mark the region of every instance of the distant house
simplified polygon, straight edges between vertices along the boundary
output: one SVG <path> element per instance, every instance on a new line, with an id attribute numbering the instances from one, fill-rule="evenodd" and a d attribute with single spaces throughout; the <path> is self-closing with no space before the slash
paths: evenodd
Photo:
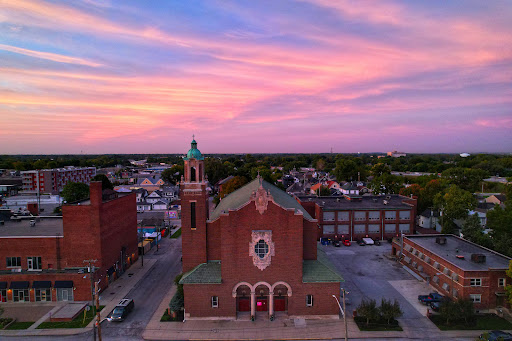
<path id="1" fill-rule="evenodd" d="M 152 204 L 152 209 L 155 210 L 166 210 L 167 208 L 167 203 L 166 203 L 162 201 L 158 201 Z"/>
<path id="2" fill-rule="evenodd" d="M 154 191 L 146 197 L 146 201 L 149 203 L 155 203 L 159 201 L 162 201 L 163 197 L 163 192 L 159 190 L 156 190 Z"/>
<path id="3" fill-rule="evenodd" d="M 146 197 L 147 197 L 148 193 L 147 189 L 139 188 L 138 189 L 134 189 L 133 191 L 136 195 L 136 199 L 137 203 L 142 202 L 144 202 Z"/>
<path id="4" fill-rule="evenodd" d="M 227 177 L 218 181 L 215 185 L 215 189 L 220 193 L 222 190 L 223 185 L 224 185 L 232 179 L 235 177 L 231 175 Z"/>
<path id="5" fill-rule="evenodd" d="M 168 202 L 178 199 L 179 195 L 179 188 L 178 186 L 174 186 L 170 185 L 172 186 L 166 186 L 161 188 L 161 193 L 162 191 L 163 198 L 166 198 Z"/>
<path id="6" fill-rule="evenodd" d="M 486 203 L 490 203 L 498 205 L 504 204 L 504 203 L 506 200 L 506 196 L 503 194 L 500 194 L 496 195 L 492 195 L 486 198 L 485 201 Z"/>
<path id="7" fill-rule="evenodd" d="M 137 212 L 139 212 L 150 211 L 152 208 L 152 204 L 145 201 L 141 202 L 137 202 Z"/>
<path id="8" fill-rule="evenodd" d="M 439 222 L 440 218 L 439 210 L 438 212 L 437 210 L 425 209 L 418 217 L 418 226 L 422 228 L 435 230 L 440 233 L 442 228 Z"/>
<path id="9" fill-rule="evenodd" d="M 341 191 L 344 195 L 351 196 L 359 196 L 360 194 L 359 188 L 358 187 L 356 183 L 352 182 L 348 182 L 341 186 Z"/>
<path id="10" fill-rule="evenodd" d="M 397 158 L 398 157 L 405 157 L 407 154 L 403 152 L 393 151 L 392 152 L 388 152 L 387 155 L 393 157 Z"/>

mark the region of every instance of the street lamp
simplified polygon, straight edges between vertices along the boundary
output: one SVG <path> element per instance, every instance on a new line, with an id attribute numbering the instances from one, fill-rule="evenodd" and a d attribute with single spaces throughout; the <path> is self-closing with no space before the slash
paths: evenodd
<path id="1" fill-rule="evenodd" d="M 337 297 L 333 293 L 332 297 L 334 297 L 338 305 L 340 310 L 343 315 L 344 320 L 345 332 L 345 341 L 348 341 L 348 329 L 347 325 L 346 312 L 345 295 L 349 293 L 350 292 L 346 292 L 342 287 L 341 292 L 342 290 L 343 309 Z"/>

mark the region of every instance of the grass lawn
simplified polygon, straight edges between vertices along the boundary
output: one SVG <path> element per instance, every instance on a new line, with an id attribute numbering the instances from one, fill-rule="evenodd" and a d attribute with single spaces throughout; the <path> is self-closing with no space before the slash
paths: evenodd
<path id="1" fill-rule="evenodd" d="M 5 329 L 8 330 L 19 330 L 26 329 L 31 326 L 34 322 L 14 322 Z"/>
<path id="2" fill-rule="evenodd" d="M 170 238 L 177 238 L 181 236 L 181 229 L 182 228 L 178 229 L 175 233 L 170 236 Z"/>
<path id="3" fill-rule="evenodd" d="M 378 321 L 377 323 L 371 322 L 367 325 L 366 323 L 366 319 L 362 317 L 358 316 L 357 315 L 354 319 L 358 327 L 361 331 L 403 331 L 403 329 L 399 326 L 398 321 L 394 320 L 388 326 L 387 321 Z"/>
<path id="4" fill-rule="evenodd" d="M 165 310 L 163 316 L 162 316 L 160 321 L 163 322 L 182 322 L 184 317 L 184 316 L 183 312 L 178 312 L 175 319 L 173 319 L 171 315 L 167 314 L 167 310 Z"/>
<path id="5" fill-rule="evenodd" d="M 475 316 L 475 320 L 468 325 L 463 322 L 455 322 L 449 325 L 445 325 L 445 320 L 438 315 L 434 315 L 430 316 L 431 321 L 441 330 L 512 330 L 512 324 L 506 320 L 493 314 L 486 314 L 484 315 L 479 315 Z"/>
<path id="6" fill-rule="evenodd" d="M 14 319 L 10 318 L 0 318 L 0 329 L 2 329 L 7 325 Z"/>
<path id="7" fill-rule="evenodd" d="M 36 329 L 44 329 L 67 328 L 82 328 L 87 326 L 92 320 L 96 315 L 96 307 L 86 312 L 86 317 L 84 322 L 84 314 L 82 313 L 77 316 L 74 320 L 65 322 L 44 322 L 39 325 Z M 105 306 L 100 306 L 100 312 L 104 307 Z"/>

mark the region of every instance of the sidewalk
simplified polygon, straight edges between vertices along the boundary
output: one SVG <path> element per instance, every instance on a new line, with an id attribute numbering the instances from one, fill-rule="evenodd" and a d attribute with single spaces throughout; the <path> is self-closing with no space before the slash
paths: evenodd
<path id="1" fill-rule="evenodd" d="M 248 340 L 277 339 L 281 340 L 334 339 L 344 339 L 345 332 L 343 319 L 337 320 L 308 320 L 278 319 L 272 321 L 260 319 L 253 322 L 249 321 L 226 321 L 192 320 L 181 322 L 160 322 L 160 319 L 176 290 L 174 285 L 165 297 L 148 324 L 142 336 L 147 340 Z M 476 338 L 485 331 L 441 331 L 427 319 L 423 321 L 400 319 L 400 323 L 404 331 L 400 332 L 393 331 L 365 332 L 361 331 L 350 316 L 347 321 L 349 338 L 367 339 L 384 338 L 395 339 L 404 338 L 419 339 L 431 339 Z"/>
<path id="2" fill-rule="evenodd" d="M 156 259 L 144 259 L 144 267 L 141 266 L 141 260 L 139 259 L 120 277 L 109 285 L 100 295 L 100 304 L 105 306 L 101 312 L 102 320 L 107 314 L 111 312 L 120 300 L 126 296 L 139 280 L 143 278 L 156 262 Z M 45 321 L 49 316 L 49 312 L 32 325 L 29 329 L 23 330 L 0 330 L 0 338 L 3 336 L 36 336 L 65 335 L 73 335 L 91 332 L 95 319 L 85 328 L 68 328 L 46 329 L 36 329 L 38 325 Z M 61 307 L 57 306 L 54 310 Z M 134 274 L 129 277 L 128 274 Z"/>

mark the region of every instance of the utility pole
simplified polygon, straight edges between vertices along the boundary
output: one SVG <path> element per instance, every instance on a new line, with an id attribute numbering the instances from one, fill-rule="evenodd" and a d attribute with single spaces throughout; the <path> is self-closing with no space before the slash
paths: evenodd
<path id="1" fill-rule="evenodd" d="M 99 289 L 98 287 L 99 281 L 97 282 L 95 282 L 95 291 L 96 307 L 97 323 L 98 333 L 98 337 L 99 341 L 103 340 L 102 339 L 101 334 L 101 319 L 99 307 Z"/>
<path id="2" fill-rule="evenodd" d="M 84 260 L 83 262 L 88 264 L 89 273 L 91 286 L 91 308 L 92 310 L 95 305 L 95 299 L 94 294 L 96 291 L 95 292 L 94 273 L 94 266 L 91 264 L 97 262 L 96 258 L 93 260 L 89 259 L 91 260 Z M 93 325 L 93 337 L 94 341 L 96 341 L 96 328 L 94 323 Z"/>

